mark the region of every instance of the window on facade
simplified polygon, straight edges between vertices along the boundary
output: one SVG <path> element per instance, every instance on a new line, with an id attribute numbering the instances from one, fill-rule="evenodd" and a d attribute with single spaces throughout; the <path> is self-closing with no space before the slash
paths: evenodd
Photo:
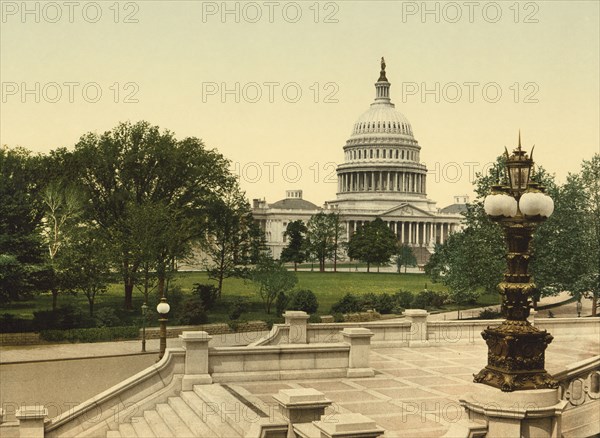
<path id="1" fill-rule="evenodd" d="M 395 158 L 398 159 L 399 155 L 399 151 L 397 150 L 396 149 Z"/>
<path id="2" fill-rule="evenodd" d="M 383 150 L 383 154 L 382 158 L 386 158 L 386 150 Z"/>
<path id="3" fill-rule="evenodd" d="M 381 151 L 377 150 L 376 153 L 376 158 L 379 158 L 379 152 Z"/>

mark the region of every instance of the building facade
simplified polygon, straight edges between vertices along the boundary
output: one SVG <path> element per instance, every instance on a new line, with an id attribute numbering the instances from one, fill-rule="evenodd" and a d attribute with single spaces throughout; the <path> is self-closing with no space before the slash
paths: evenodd
<path id="1" fill-rule="evenodd" d="M 420 265 L 426 262 L 436 243 L 443 243 L 448 235 L 459 228 L 467 197 L 455 197 L 455 204 L 439 210 L 434 202 L 427 197 L 427 167 L 420 162 L 421 148 L 406 117 L 395 109 L 390 97 L 390 83 L 386 78 L 385 63 L 382 58 L 379 80 L 375 84 L 375 100 L 353 125 L 352 133 L 344 147 L 344 162 L 337 167 L 338 188 L 335 199 L 326 203 L 322 208 L 302 199 L 302 191 L 288 191 L 285 199 L 272 204 L 254 199 L 253 214 L 263 229 L 274 257 L 278 257 L 285 246 L 285 228 L 290 221 L 301 219 L 307 222 L 311 216 L 322 210 L 338 213 L 345 226 L 347 240 L 362 225 L 379 217 L 397 234 L 399 242 L 412 246 Z"/>

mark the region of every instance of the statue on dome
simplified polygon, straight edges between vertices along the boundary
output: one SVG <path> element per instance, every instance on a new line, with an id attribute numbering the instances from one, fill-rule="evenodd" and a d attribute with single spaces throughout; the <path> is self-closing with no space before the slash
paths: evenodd
<path id="1" fill-rule="evenodd" d="M 379 81 L 387 81 L 385 69 L 386 69 L 386 66 L 385 61 L 383 56 L 381 59 L 381 69 L 380 76 L 378 80 Z"/>

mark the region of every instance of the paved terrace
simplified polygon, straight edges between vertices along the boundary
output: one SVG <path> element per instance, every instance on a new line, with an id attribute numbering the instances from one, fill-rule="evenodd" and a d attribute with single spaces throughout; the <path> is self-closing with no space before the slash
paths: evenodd
<path id="1" fill-rule="evenodd" d="M 473 375 L 486 365 L 487 359 L 487 347 L 482 341 L 475 344 L 419 348 L 378 348 L 371 351 L 371 365 L 376 371 L 375 377 L 370 378 L 265 382 L 238 384 L 270 406 L 276 404 L 272 397 L 281 389 L 310 387 L 322 392 L 334 402 L 327 414 L 358 412 L 370 417 L 379 425 L 386 429 L 385 437 L 438 437 L 443 435 L 453 423 L 461 417 L 463 411 L 458 401 L 459 397 L 473 391 L 478 385 L 472 383 Z M 546 358 L 546 368 L 552 374 L 561 370 L 567 365 L 600 354 L 600 339 L 582 337 L 575 341 L 561 342 L 555 339 L 548 348 Z"/>

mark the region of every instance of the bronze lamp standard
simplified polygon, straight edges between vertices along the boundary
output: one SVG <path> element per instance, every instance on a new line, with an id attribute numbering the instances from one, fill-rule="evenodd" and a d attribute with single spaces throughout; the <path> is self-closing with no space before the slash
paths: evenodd
<path id="1" fill-rule="evenodd" d="M 550 334 L 534 327 L 526 320 L 530 313 L 532 295 L 536 287 L 527 271 L 530 258 L 530 244 L 535 228 L 552 214 L 554 207 L 552 199 L 544 193 L 544 187 L 529 180 L 534 162 L 521 148 L 521 142 L 519 133 L 519 145 L 510 156 L 506 150 L 506 166 L 509 185 L 496 185 L 492 187 L 492 193 L 484 200 L 484 209 L 491 219 L 500 225 L 504 233 L 508 248 L 507 259 L 507 269 L 504 275 L 504 280 L 498 285 L 502 300 L 501 310 L 505 320 L 500 326 L 489 327 L 481 333 L 488 346 L 488 365 L 473 377 L 476 383 L 482 383 L 508 391 L 550 388 L 556 388 L 558 384 L 545 370 L 545 350 L 553 338 Z"/>
<path id="2" fill-rule="evenodd" d="M 166 343 L 167 333 L 166 324 L 168 320 L 166 316 L 170 310 L 170 306 L 167 302 L 166 298 L 163 296 L 160 301 L 156 309 L 160 316 L 159 320 L 160 326 L 159 333 L 160 337 L 160 341 L 159 360 L 163 358 L 166 348 Z"/>
<path id="3" fill-rule="evenodd" d="M 146 303 L 144 302 L 141 307 L 142 317 L 142 352 L 146 352 L 146 322 L 148 307 Z"/>

